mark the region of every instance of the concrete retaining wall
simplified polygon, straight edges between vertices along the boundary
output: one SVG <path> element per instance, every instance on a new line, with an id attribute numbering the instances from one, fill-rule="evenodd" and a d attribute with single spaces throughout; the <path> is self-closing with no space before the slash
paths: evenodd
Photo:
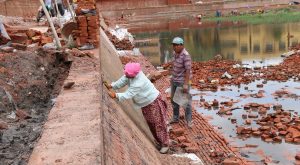
<path id="1" fill-rule="evenodd" d="M 100 56 L 101 70 L 103 74 L 103 79 L 108 81 L 111 82 L 118 80 L 123 74 L 123 66 L 118 56 L 118 54 L 113 44 L 111 43 L 106 35 L 102 29 L 101 28 L 100 35 Z M 142 132 L 144 132 L 149 139 L 153 139 L 153 137 L 145 121 L 141 112 L 141 110 L 136 110 L 133 108 L 133 104 L 131 100 L 127 100 L 129 101 L 122 102 L 118 102 L 124 111 L 129 117 L 138 127 Z M 125 91 L 125 88 L 122 90 L 121 91 Z"/>

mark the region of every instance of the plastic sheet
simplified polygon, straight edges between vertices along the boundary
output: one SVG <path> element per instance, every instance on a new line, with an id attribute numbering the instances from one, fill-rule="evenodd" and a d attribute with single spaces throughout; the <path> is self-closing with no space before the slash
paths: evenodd
<path id="1" fill-rule="evenodd" d="M 183 93 L 183 88 L 181 87 L 177 87 L 173 98 L 173 101 L 179 105 L 183 107 L 186 107 L 188 103 L 189 99 L 189 94 L 187 93 Z"/>

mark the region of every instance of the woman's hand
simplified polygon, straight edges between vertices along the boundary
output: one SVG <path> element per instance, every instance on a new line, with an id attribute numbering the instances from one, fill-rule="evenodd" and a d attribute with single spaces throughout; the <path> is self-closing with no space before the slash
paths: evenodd
<path id="1" fill-rule="evenodd" d="M 116 99 L 116 93 L 115 92 L 110 90 L 111 91 L 108 91 L 109 96 L 114 99 L 115 97 Z"/>
<path id="2" fill-rule="evenodd" d="M 188 85 L 184 84 L 183 87 L 183 93 L 188 93 Z"/>
<path id="3" fill-rule="evenodd" d="M 112 87 L 107 81 L 103 81 L 103 83 L 106 87 L 107 89 L 111 89 Z"/>

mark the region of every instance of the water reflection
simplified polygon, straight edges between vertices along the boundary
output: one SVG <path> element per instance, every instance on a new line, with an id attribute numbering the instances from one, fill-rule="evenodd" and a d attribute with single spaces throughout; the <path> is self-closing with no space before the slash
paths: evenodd
<path id="1" fill-rule="evenodd" d="M 184 38 L 185 42 L 185 46 L 192 56 L 194 61 L 205 61 L 213 58 L 215 55 L 220 54 L 227 59 L 238 60 L 243 62 L 260 61 L 268 61 L 273 64 L 281 62 L 279 56 L 283 53 L 288 51 L 288 47 L 299 43 L 300 33 L 300 29 L 298 27 L 300 23 L 271 24 L 251 25 L 246 25 L 223 27 L 217 23 L 214 28 L 199 28 L 187 29 L 183 27 L 185 29 L 173 29 L 175 30 L 166 29 L 159 32 L 145 32 L 135 33 L 135 35 L 137 40 L 151 39 L 146 42 L 137 42 L 136 45 L 144 55 L 149 57 L 154 65 L 159 65 L 164 62 L 169 60 L 171 58 L 172 48 L 170 44 L 173 37 L 180 36 Z"/>

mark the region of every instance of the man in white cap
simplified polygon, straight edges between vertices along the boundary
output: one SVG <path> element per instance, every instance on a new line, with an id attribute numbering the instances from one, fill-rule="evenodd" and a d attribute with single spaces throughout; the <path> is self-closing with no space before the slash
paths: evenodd
<path id="1" fill-rule="evenodd" d="M 172 42 L 174 53 L 173 52 L 174 57 L 173 64 L 172 72 L 171 85 L 171 96 L 173 108 L 173 118 L 170 122 L 170 124 L 179 122 L 179 105 L 173 101 L 173 98 L 177 87 L 182 87 L 184 93 L 188 93 L 189 101 L 185 108 L 184 106 L 185 112 L 185 117 L 188 127 L 192 127 L 192 113 L 191 100 L 191 96 L 189 93 L 190 86 L 191 84 L 190 80 L 191 76 L 191 70 L 192 62 L 191 58 L 189 54 L 184 47 L 184 43 L 183 39 L 179 37 L 175 37 Z"/>

